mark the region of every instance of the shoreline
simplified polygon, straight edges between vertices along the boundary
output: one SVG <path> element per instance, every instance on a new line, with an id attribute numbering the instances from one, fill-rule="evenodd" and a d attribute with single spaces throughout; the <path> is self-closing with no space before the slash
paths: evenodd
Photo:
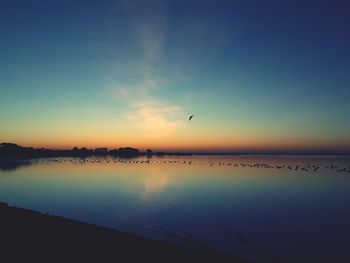
<path id="1" fill-rule="evenodd" d="M 6 203 L 0 202 L 0 243 L 2 258 L 5 258 L 12 262 L 24 262 L 24 260 L 31 262 L 55 262 L 73 261 L 80 262 L 84 261 L 93 262 L 209 262 L 219 262 L 248 263 L 249 261 L 233 255 L 210 248 L 191 248 L 163 241 L 150 239 L 130 233 L 66 218 L 54 215 L 43 214 L 32 210 L 10 206 Z"/>
<path id="2" fill-rule="evenodd" d="M 95 156 L 107 156 L 125 158 L 135 158 L 143 156 L 148 158 L 170 156 L 209 156 L 207 155 L 215 156 L 333 156 L 350 157 L 350 150 L 332 150 L 328 151 L 322 150 L 259 150 L 243 151 L 239 150 L 219 152 L 209 151 L 201 151 L 199 152 L 195 150 L 191 151 L 174 152 L 164 151 L 152 151 L 150 148 L 145 151 L 141 151 L 138 149 L 130 147 L 123 147 L 116 149 L 100 148 L 92 149 L 75 147 L 71 150 L 67 149 L 49 149 L 43 148 L 23 147 L 14 143 L 0 143 L 0 158 L 45 158 L 56 157 L 60 158 L 65 157 L 72 157 L 85 158 Z"/>

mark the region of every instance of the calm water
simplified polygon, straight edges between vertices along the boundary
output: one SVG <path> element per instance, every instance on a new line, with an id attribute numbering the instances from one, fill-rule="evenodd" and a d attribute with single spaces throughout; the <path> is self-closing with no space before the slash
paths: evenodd
<path id="1" fill-rule="evenodd" d="M 174 234 L 184 236 L 188 233 L 199 239 L 219 248 L 253 259 L 257 262 L 268 262 L 272 260 L 262 254 L 261 250 L 282 262 L 350 262 L 350 158 L 340 157 L 279 157 L 193 156 L 185 157 L 121 159 L 103 158 L 74 159 L 70 158 L 41 159 L 17 167 L 2 165 L 0 171 L 0 200 L 10 204 L 129 231 L 154 238 L 168 238 L 146 229 L 156 230 L 162 227 Z M 241 242 L 236 233 L 224 227 L 233 227 L 252 242 Z"/>

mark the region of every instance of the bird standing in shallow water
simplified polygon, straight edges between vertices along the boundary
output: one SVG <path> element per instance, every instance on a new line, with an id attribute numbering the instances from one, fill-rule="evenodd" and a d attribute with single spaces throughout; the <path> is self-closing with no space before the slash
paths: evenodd
<path id="1" fill-rule="evenodd" d="M 189 115 L 189 121 L 191 121 L 191 120 L 194 116 L 195 115 L 191 115 L 190 117 Z"/>

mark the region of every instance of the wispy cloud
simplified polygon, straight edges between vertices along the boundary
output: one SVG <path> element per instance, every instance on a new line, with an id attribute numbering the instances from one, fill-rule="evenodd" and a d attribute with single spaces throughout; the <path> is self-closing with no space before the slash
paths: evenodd
<path id="1" fill-rule="evenodd" d="M 132 52 L 118 61 L 110 85 L 112 95 L 127 108 L 121 115 L 128 126 L 140 131 L 147 136 L 154 137 L 168 136 L 179 131 L 187 118 L 184 114 L 185 108 L 177 103 L 173 103 L 171 98 L 164 99 L 163 95 L 168 92 L 164 90 L 167 85 L 187 81 L 192 78 L 200 76 L 199 69 L 212 61 L 223 41 L 225 31 L 215 19 L 195 19 L 191 16 L 185 16 L 181 19 L 176 21 L 176 28 L 172 23 L 168 23 L 169 18 L 166 14 L 166 6 L 164 1 L 158 0 L 151 1 L 125 1 L 124 6 L 128 28 L 125 32 L 130 43 Z M 184 102 L 191 98 L 192 90 L 179 93 Z"/>
<path id="2" fill-rule="evenodd" d="M 178 106 L 174 105 L 163 105 L 159 104 L 159 101 L 151 101 L 144 103 L 138 103 L 132 106 L 132 110 L 127 113 L 126 118 L 131 124 L 133 128 L 139 129 L 143 132 L 148 136 L 152 138 L 168 136 L 172 134 L 177 130 L 183 126 L 183 122 L 179 121 L 178 115 L 182 115 L 182 108 Z"/>
<path id="3" fill-rule="evenodd" d="M 111 84 L 112 88 L 112 95 L 118 99 L 121 99 L 129 105 L 128 109 L 123 114 L 125 120 L 129 126 L 140 131 L 145 135 L 151 138 L 168 136 L 177 131 L 182 125 L 180 119 L 182 118 L 183 110 L 181 106 L 169 102 L 155 95 L 155 91 L 159 89 L 162 82 L 159 77 L 154 72 L 155 65 L 162 59 L 163 49 L 166 33 L 166 19 L 164 6 L 160 2 L 147 12 L 139 12 L 144 9 L 131 3 L 126 3 L 125 7 L 129 16 L 129 20 L 130 29 L 141 52 L 137 66 L 130 70 L 131 73 L 127 80 L 113 80 Z"/>
<path id="4" fill-rule="evenodd" d="M 143 100 L 144 100 L 152 96 L 152 91 L 158 88 L 158 82 L 154 78 L 148 77 L 143 77 L 143 78 L 135 83 L 130 83 L 119 81 L 111 81 L 110 86 L 110 90 L 112 94 L 116 99 L 121 99 L 119 98 L 136 101 Z"/>

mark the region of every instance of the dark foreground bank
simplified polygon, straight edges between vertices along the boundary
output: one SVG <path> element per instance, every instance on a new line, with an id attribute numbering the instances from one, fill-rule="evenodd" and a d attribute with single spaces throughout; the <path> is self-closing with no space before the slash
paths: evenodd
<path id="1" fill-rule="evenodd" d="M 97 226 L 56 216 L 46 215 L 30 210 L 20 208 L 10 207 L 4 203 L 0 203 L 0 249 L 2 262 L 233 262 L 242 263 L 248 261 L 211 249 L 194 249 L 180 246 L 161 241 L 152 240 L 129 233 L 107 228 Z"/>

